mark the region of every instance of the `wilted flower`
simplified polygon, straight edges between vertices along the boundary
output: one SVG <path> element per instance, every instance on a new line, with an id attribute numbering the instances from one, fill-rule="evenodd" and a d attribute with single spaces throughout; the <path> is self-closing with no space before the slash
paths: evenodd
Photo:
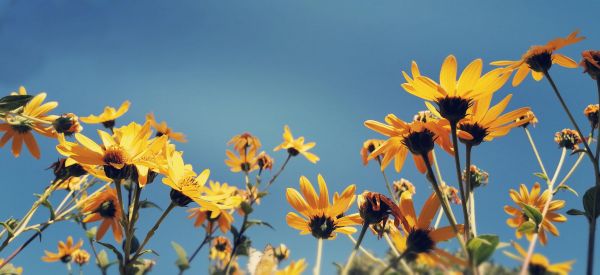
<path id="1" fill-rule="evenodd" d="M 234 136 L 226 145 L 233 145 L 234 149 L 240 154 L 251 153 L 256 153 L 261 146 L 260 139 L 248 132 L 246 132 L 239 135 Z"/>
<path id="2" fill-rule="evenodd" d="M 261 170 L 272 170 L 274 162 L 273 158 L 272 158 L 267 154 L 263 151 L 256 157 L 256 163 L 260 169 Z"/>
<path id="3" fill-rule="evenodd" d="M 584 110 L 584 114 L 588 119 L 592 128 L 593 129 L 594 129 L 598 128 L 599 116 L 599 104 L 592 104 L 587 106 Z"/>
<path id="4" fill-rule="evenodd" d="M 592 79 L 597 79 L 597 78 L 600 74 L 600 51 L 592 50 L 582 51 L 582 56 L 583 58 L 580 64 L 584 69 L 584 73 L 588 73 L 590 75 Z"/>
<path id="5" fill-rule="evenodd" d="M 90 259 L 90 254 L 86 251 L 82 249 L 77 249 L 72 255 L 73 262 L 81 266 L 88 263 Z"/>
<path id="6" fill-rule="evenodd" d="M 447 185 L 443 185 L 439 187 L 441 187 L 441 190 L 446 197 L 449 202 L 459 205 L 461 204 L 461 200 L 460 198 L 458 189 L 454 187 Z"/>
<path id="7" fill-rule="evenodd" d="M 473 189 L 479 187 L 488 183 L 489 176 L 488 173 L 474 165 L 470 165 L 470 183 Z M 467 176 L 466 170 L 463 173 L 463 181 L 467 182 L 467 181 L 466 174 Z"/>
<path id="8" fill-rule="evenodd" d="M 520 125 L 521 127 L 526 128 L 530 125 L 535 126 L 538 122 L 538 120 L 533 111 L 528 111 L 522 116 L 516 119 L 516 121 L 517 123 L 523 120 L 529 121 L 525 123 Z"/>
<path id="9" fill-rule="evenodd" d="M 369 139 L 364 142 L 361 148 L 360 152 L 363 165 L 367 165 L 369 160 L 369 155 L 378 148 L 382 143 L 383 145 L 384 140 L 376 139 Z"/>
<path id="10" fill-rule="evenodd" d="M 582 143 L 583 141 L 581 137 L 578 133 L 577 131 L 570 129 L 564 129 L 555 134 L 554 141 L 560 146 L 558 147 L 574 150 L 578 149 L 578 144 Z"/>
<path id="11" fill-rule="evenodd" d="M 394 222 L 395 226 L 399 226 L 400 222 L 407 223 L 399 207 L 389 198 L 379 193 L 366 191 L 359 195 L 357 201 L 360 215 L 364 223 L 369 225 L 381 223 L 381 222 L 386 223 L 390 215 L 394 217 Z M 383 232 L 379 232 L 379 237 L 383 236 Z"/>
<path id="12" fill-rule="evenodd" d="M 398 198 L 401 197 L 402 193 L 407 192 L 414 194 L 416 193 L 416 189 L 414 185 L 409 181 L 406 179 L 402 178 L 398 181 L 394 181 L 393 184 L 393 188 L 395 193 Z"/>

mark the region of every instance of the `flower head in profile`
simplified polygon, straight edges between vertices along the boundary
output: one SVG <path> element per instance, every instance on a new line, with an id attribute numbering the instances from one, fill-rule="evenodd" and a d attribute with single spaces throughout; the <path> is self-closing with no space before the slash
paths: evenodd
<path id="1" fill-rule="evenodd" d="M 221 236 L 217 236 L 219 237 L 214 238 L 212 242 L 212 245 L 210 251 L 209 258 L 213 260 L 217 260 L 221 261 L 229 259 L 230 256 L 232 252 L 232 247 L 230 242 L 228 238 Z"/>
<path id="2" fill-rule="evenodd" d="M 0 140 L 0 147 L 3 147 L 8 141 L 12 139 L 11 153 L 16 157 L 20 156 L 23 145 L 24 143 L 32 156 L 38 160 L 41 156 L 39 147 L 34 137 L 33 132 L 52 138 L 56 138 L 56 133 L 52 127 L 47 125 L 52 123 L 57 117 L 56 115 L 49 115 L 48 113 L 57 107 L 58 103 L 54 101 L 43 103 L 46 98 L 46 93 L 40 93 L 32 98 L 23 108 L 19 115 L 13 116 L 7 116 L 6 122 L 0 123 L 0 131 L 5 133 Z M 21 87 L 23 94 L 26 94 L 25 88 Z"/>
<path id="3" fill-rule="evenodd" d="M 325 181 L 321 175 L 318 175 L 319 194 L 318 196 L 313 186 L 307 178 L 303 176 L 300 179 L 300 189 L 301 193 L 292 188 L 287 188 L 286 193 L 286 197 L 291 206 L 303 216 L 301 216 L 293 212 L 289 212 L 286 217 L 287 224 L 291 227 L 300 230 L 300 234 L 312 234 L 315 238 L 326 239 L 334 239 L 337 233 L 350 234 L 356 232 L 356 228 L 351 226 L 361 224 L 362 220 L 359 214 L 343 215 L 348 211 L 355 199 L 355 185 L 348 186 L 341 194 L 335 193 L 333 197 L 333 203 L 330 203 L 329 192 Z"/>
<path id="4" fill-rule="evenodd" d="M 516 119 L 517 124 L 518 123 L 522 120 L 524 120 L 529 121 L 525 123 L 520 125 L 520 127 L 526 128 L 530 125 L 534 126 L 535 127 L 539 121 L 538 120 L 538 119 L 534 113 L 534 112 L 530 110 L 531 111 L 526 112 L 524 115 Z"/>
<path id="5" fill-rule="evenodd" d="M 580 147 L 578 145 L 582 143 L 583 141 L 582 137 L 579 135 L 577 131 L 570 129 L 564 129 L 559 132 L 555 133 L 554 141 L 558 144 L 560 148 L 565 148 L 571 150 L 576 150 Z"/>
<path id="6" fill-rule="evenodd" d="M 481 59 L 477 59 L 471 62 L 462 72 L 457 80 L 457 63 L 456 59 L 453 55 L 449 55 L 442 65 L 440 72 L 440 80 L 439 84 L 430 78 L 422 75 L 421 74 L 417 65 L 413 60 L 411 69 L 412 77 L 405 72 L 403 72 L 406 82 L 402 86 L 407 92 L 427 101 L 426 104 L 429 110 L 436 110 L 436 114 L 452 123 L 456 123 L 467 115 L 467 111 L 472 104 L 477 100 L 483 97 L 490 96 L 502 87 L 508 78 L 504 71 L 500 69 L 493 70 L 481 76 L 483 63 Z M 430 104 L 431 101 L 437 104 L 437 109 Z"/>
<path id="7" fill-rule="evenodd" d="M 311 149 L 317 144 L 314 142 L 305 143 L 304 137 L 299 137 L 295 140 L 288 126 L 286 124 L 284 128 L 283 138 L 283 142 L 274 149 L 276 151 L 283 149 L 287 150 L 290 156 L 296 156 L 299 154 L 303 155 L 304 157 L 312 163 L 319 161 L 319 157 L 308 151 Z"/>
<path id="8" fill-rule="evenodd" d="M 90 259 L 90 254 L 86 251 L 82 249 L 78 249 L 72 254 L 73 262 L 79 265 L 80 266 L 82 266 L 88 263 Z"/>
<path id="9" fill-rule="evenodd" d="M 519 228 L 521 225 L 530 220 L 524 211 L 524 205 L 527 205 L 536 209 L 542 214 L 543 209 L 550 196 L 551 191 L 547 190 L 541 192 L 541 188 L 539 183 L 535 183 L 530 192 L 524 184 L 520 185 L 519 191 L 512 189 L 510 191 L 510 197 L 517 206 L 505 206 L 504 211 L 513 217 L 507 219 L 507 224 L 513 228 Z M 559 232 L 554 223 L 561 223 L 567 220 L 565 216 L 556 212 L 565 206 L 565 200 L 555 200 L 551 201 L 547 212 L 539 226 L 539 237 L 540 241 L 543 245 L 547 244 L 547 231 L 553 235 L 558 236 Z M 517 238 L 521 238 L 525 233 L 528 239 L 531 239 L 533 232 L 528 232 L 524 233 L 516 229 L 515 233 Z"/>
<path id="10" fill-rule="evenodd" d="M 255 153 L 259 150 L 261 146 L 261 142 L 259 138 L 255 136 L 248 132 L 243 133 L 235 136 L 228 141 L 227 145 L 233 145 L 235 151 L 239 152 L 241 154 L 248 153 L 252 152 Z"/>
<path id="11" fill-rule="evenodd" d="M 194 226 L 199 227 L 206 222 L 206 231 L 210 233 L 214 232 L 214 227 L 218 226 L 223 233 L 227 233 L 231 229 L 231 225 L 234 219 L 230 212 L 231 212 L 232 208 L 238 207 L 242 201 L 241 197 L 237 195 L 237 188 L 226 183 L 221 184 L 221 183 L 213 181 L 209 181 L 209 187 L 204 192 L 205 196 L 220 198 L 226 195 L 226 198 L 220 201 L 214 202 L 220 206 L 217 211 L 211 211 L 201 206 L 187 210 L 189 214 L 188 219 L 195 219 Z"/>
<path id="12" fill-rule="evenodd" d="M 357 201 L 360 215 L 364 223 L 369 225 L 380 224 L 386 224 L 390 215 L 394 218 L 394 224 L 397 228 L 402 223 L 407 223 L 399 207 L 389 198 L 382 194 L 374 192 L 366 191 L 359 195 Z M 378 237 L 383 237 L 383 230 L 378 232 Z"/>
<path id="13" fill-rule="evenodd" d="M 123 234 L 120 222 L 123 214 L 121 210 L 122 208 L 118 199 L 116 189 L 108 188 L 93 195 L 87 198 L 83 201 L 83 205 L 81 211 L 84 215 L 83 223 L 87 223 L 91 222 L 102 221 L 96 233 L 96 240 L 101 240 L 109 228 L 112 228 L 114 237 L 117 242 L 121 242 Z"/>
<path id="14" fill-rule="evenodd" d="M 301 275 L 307 267 L 308 265 L 305 261 L 304 259 L 301 259 L 297 261 L 292 261 L 289 265 L 284 268 L 275 272 L 276 275 Z"/>
<path id="15" fill-rule="evenodd" d="M 56 253 L 45 251 L 45 256 L 41 258 L 45 262 L 53 262 L 60 261 L 64 263 L 69 263 L 72 259 L 73 254 L 82 247 L 84 241 L 80 240 L 76 243 L 74 243 L 73 239 L 70 235 L 67 239 L 66 243 L 62 241 L 59 241 L 58 246 L 58 252 Z"/>
<path id="16" fill-rule="evenodd" d="M 478 145 L 485 141 L 490 141 L 498 137 L 508 134 L 510 130 L 514 128 L 530 122 L 532 118 L 527 115 L 531 108 L 525 107 L 502 114 L 506 108 L 513 95 L 509 94 L 496 105 L 490 107 L 492 97 L 485 97 L 477 101 L 469 111 L 469 115 L 460 121 L 457 128 L 470 134 L 472 138 L 468 139 L 460 138 L 461 142 L 474 146 Z"/>
<path id="17" fill-rule="evenodd" d="M 170 128 L 168 126 L 166 122 L 164 121 L 160 122 L 156 121 L 155 117 L 153 113 L 150 113 L 146 115 L 146 119 L 150 124 L 156 131 L 156 136 L 161 136 L 166 135 L 169 139 L 174 140 L 180 142 L 187 142 L 186 137 L 183 133 L 174 131 Z"/>
<path id="18" fill-rule="evenodd" d="M 415 262 L 431 266 L 439 265 L 448 266 L 456 264 L 465 265 L 465 261 L 437 247 L 438 243 L 448 241 L 456 236 L 454 229 L 450 226 L 435 229 L 431 227 L 431 223 L 440 206 L 440 201 L 433 192 L 423 206 L 419 216 L 416 215 L 412 198 L 412 194 L 404 192 L 400 201 L 400 207 L 407 221 L 402 227 L 403 233 L 395 228 L 392 229 L 390 234 L 394 245 L 398 251 L 407 255 L 403 258 L 409 262 Z M 463 225 L 458 225 L 460 231 Z"/>
<path id="19" fill-rule="evenodd" d="M 86 117 L 81 117 L 81 121 L 88 124 L 102 124 L 105 128 L 112 129 L 115 125 L 116 119 L 120 117 L 126 113 L 129 109 L 130 103 L 129 101 L 124 101 L 118 109 L 108 106 L 106 106 L 101 114 L 97 115 L 90 115 Z"/>
<path id="20" fill-rule="evenodd" d="M 508 72 L 516 71 L 512 81 L 512 86 L 518 86 L 530 72 L 532 76 L 536 81 L 540 81 L 543 77 L 545 72 L 547 72 L 554 63 L 566 68 L 576 68 L 577 64 L 575 61 L 564 55 L 554 52 L 564 47 L 578 42 L 586 38 L 585 37 L 577 36 L 579 32 L 575 31 L 564 38 L 557 38 L 544 45 L 539 45 L 531 46 L 527 52 L 522 55 L 521 59 L 514 61 L 499 61 L 491 62 L 491 65 L 497 66 L 501 66 Z"/>
<path id="21" fill-rule="evenodd" d="M 594 50 L 588 50 L 583 52 L 582 53 L 582 60 L 580 63 L 580 67 L 581 65 L 584 69 L 584 73 L 587 73 L 592 79 L 596 80 L 600 74 L 600 51 Z"/>
<path id="22" fill-rule="evenodd" d="M 241 172 L 248 173 L 253 171 L 259 169 L 259 165 L 255 156 L 255 152 L 252 151 L 238 155 L 228 149 L 226 152 L 227 159 L 225 159 L 225 164 L 230 167 L 230 171 L 234 172 Z"/>
<path id="23" fill-rule="evenodd" d="M 374 158 L 378 156 L 383 155 L 381 162 L 381 170 L 385 169 L 393 159 L 395 162 L 394 168 L 399 173 L 401 170 L 409 151 L 413 154 L 413 158 L 418 169 L 421 173 L 425 173 L 426 167 L 421 155 L 427 155 L 432 163 L 431 151 L 436 143 L 448 152 L 453 154 L 453 150 L 449 135 L 449 129 L 446 127 L 448 122 L 441 120 L 428 120 L 424 122 L 420 120 L 413 121 L 409 123 L 403 121 L 392 114 L 388 114 L 385 119 L 385 123 L 369 120 L 364 123 L 366 127 L 388 137 L 383 143 L 370 154 L 369 158 Z M 463 132 L 459 132 L 459 136 L 463 136 Z M 469 138 L 468 133 L 463 137 Z"/>
<path id="24" fill-rule="evenodd" d="M 369 139 L 364 142 L 361 148 L 360 153 L 363 165 L 367 166 L 369 159 L 369 155 L 374 151 L 380 146 L 383 144 L 384 140 L 376 139 Z"/>
<path id="25" fill-rule="evenodd" d="M 583 113 L 588 119 L 592 128 L 593 129 L 594 129 L 598 128 L 599 118 L 599 104 L 590 104 L 585 108 Z"/>
<path id="26" fill-rule="evenodd" d="M 538 253 L 534 253 L 531 258 L 529 266 L 529 273 L 533 275 L 555 274 L 558 275 L 568 275 L 570 272 L 575 261 L 569 261 L 553 264 L 551 264 L 547 258 L 541 254 Z M 518 255 L 505 251 L 504 252 L 505 255 L 520 262 L 523 262 L 527 256 L 527 252 L 516 242 L 512 242 L 513 246 L 518 253 Z"/>

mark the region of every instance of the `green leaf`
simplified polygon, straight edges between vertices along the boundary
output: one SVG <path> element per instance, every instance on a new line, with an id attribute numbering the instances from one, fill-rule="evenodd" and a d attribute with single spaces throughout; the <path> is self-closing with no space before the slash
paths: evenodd
<path id="1" fill-rule="evenodd" d="M 5 222 L 0 222 L 0 226 L 1 225 L 7 230 L 9 238 L 10 236 L 11 238 L 14 234 L 13 228 L 7 223 Z"/>
<path id="2" fill-rule="evenodd" d="M 536 224 L 532 221 L 527 221 L 523 223 L 517 228 L 517 231 L 524 233 L 526 233 L 535 232 L 536 226 Z"/>
<path id="3" fill-rule="evenodd" d="M 578 193 L 573 189 L 570 186 L 566 185 L 560 185 L 562 186 L 558 187 L 557 191 L 564 190 L 564 191 L 568 191 L 572 193 L 578 197 Z"/>
<path id="4" fill-rule="evenodd" d="M 148 200 L 144 200 L 139 202 L 139 206 L 142 208 L 156 208 L 162 211 L 163 209 L 153 202 L 152 202 Z"/>
<path id="5" fill-rule="evenodd" d="M 11 111 L 23 106 L 29 102 L 33 97 L 32 95 L 11 95 L 0 98 L 0 112 L 6 112 Z"/>
<path id="6" fill-rule="evenodd" d="M 248 228 L 251 226 L 256 225 L 262 226 L 266 226 L 274 230 L 274 227 L 270 224 L 266 222 L 259 220 L 247 220 Z"/>
<path id="7" fill-rule="evenodd" d="M 584 209 L 587 214 L 588 219 L 592 220 L 600 216 L 600 189 L 598 186 L 594 186 L 586 191 L 583 197 L 583 203 Z M 595 217 L 592 217 L 592 216 L 595 211 Z M 594 206 L 595 203 L 595 208 Z"/>
<path id="8" fill-rule="evenodd" d="M 538 209 L 531 206 L 527 204 L 521 203 L 521 205 L 525 214 L 529 219 L 534 221 L 537 227 L 541 223 L 543 219 L 542 215 Z"/>
<path id="9" fill-rule="evenodd" d="M 493 254 L 499 244 L 499 240 L 498 236 L 494 235 L 480 235 L 475 237 L 468 242 L 467 247 L 474 260 L 476 265 L 479 265 L 489 259 Z"/>
<path id="10" fill-rule="evenodd" d="M 586 215 L 586 212 L 582 211 L 578 209 L 571 209 L 567 211 L 566 214 L 573 216 L 584 215 Z"/>
<path id="11" fill-rule="evenodd" d="M 534 173 L 534 177 L 535 176 L 547 182 L 549 181 L 548 176 L 543 173 L 537 172 L 539 173 Z"/>
<path id="12" fill-rule="evenodd" d="M 175 242 L 171 242 L 171 244 L 177 255 L 177 259 L 175 263 L 181 272 L 182 271 L 187 269 L 190 267 L 189 262 L 187 258 L 187 254 L 183 247 L 177 243 Z"/>
<path id="13" fill-rule="evenodd" d="M 95 241 L 99 244 L 111 250 L 117 257 L 120 265 L 123 263 L 123 256 L 119 251 L 117 248 L 110 244 L 98 241 Z"/>

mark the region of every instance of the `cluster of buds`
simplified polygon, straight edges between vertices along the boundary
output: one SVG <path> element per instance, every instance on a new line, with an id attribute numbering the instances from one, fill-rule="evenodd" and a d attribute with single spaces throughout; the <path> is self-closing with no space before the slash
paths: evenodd
<path id="1" fill-rule="evenodd" d="M 398 181 L 394 181 L 393 184 L 393 189 L 394 193 L 397 198 L 400 198 L 404 192 L 409 192 L 409 193 L 414 195 L 416 193 L 416 189 L 414 185 L 409 181 L 406 179 L 402 178 Z"/>
<path id="2" fill-rule="evenodd" d="M 558 144 L 560 148 L 565 148 L 570 150 L 574 150 L 578 149 L 578 144 L 582 143 L 583 141 L 582 137 L 577 133 L 577 131 L 570 129 L 564 129 L 555 134 L 554 141 Z"/>
<path id="3" fill-rule="evenodd" d="M 584 110 L 584 114 L 588 119 L 592 128 L 593 129 L 594 129 L 598 128 L 599 116 L 599 104 L 592 104 L 587 106 Z"/>
<path id="4" fill-rule="evenodd" d="M 483 185 L 487 185 L 489 177 L 489 174 L 483 170 L 474 165 L 470 165 L 470 183 L 472 188 L 474 189 Z M 466 169 L 463 173 L 463 181 L 467 182 L 467 176 Z"/>

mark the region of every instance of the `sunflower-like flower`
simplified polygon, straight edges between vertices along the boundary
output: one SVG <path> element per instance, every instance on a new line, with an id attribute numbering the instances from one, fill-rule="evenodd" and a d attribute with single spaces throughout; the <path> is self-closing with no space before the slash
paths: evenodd
<path id="1" fill-rule="evenodd" d="M 590 75 L 592 79 L 597 79 L 597 78 L 600 74 L 600 51 L 594 50 L 588 50 L 582 52 L 582 60 L 580 63 L 580 67 L 581 65 L 584 69 L 584 73 L 586 73 Z"/>
<path id="2" fill-rule="evenodd" d="M 233 145 L 234 149 L 241 154 L 252 152 L 256 153 L 261 146 L 261 142 L 259 138 L 255 136 L 248 132 L 243 133 L 235 136 L 228 141 L 227 145 Z"/>
<path id="3" fill-rule="evenodd" d="M 130 103 L 129 101 L 124 101 L 118 109 L 116 109 L 110 106 L 106 106 L 101 114 L 97 115 L 90 115 L 86 117 L 81 117 L 81 121 L 88 124 L 102 124 L 105 128 L 112 129 L 115 125 L 116 119 L 120 117 L 126 113 L 129 109 Z"/>
<path id="4" fill-rule="evenodd" d="M 418 120 L 408 123 L 401 120 L 393 114 L 388 114 L 385 119 L 385 123 L 369 120 L 364 123 L 366 127 L 383 135 L 389 137 L 382 145 L 377 148 L 370 154 L 369 158 L 374 158 L 382 154 L 381 169 L 385 169 L 393 159 L 395 162 L 395 171 L 400 172 L 409 151 L 413 154 L 413 158 L 418 169 L 421 173 L 425 173 L 426 167 L 421 155 L 428 155 L 432 162 L 431 151 L 436 143 L 449 153 L 453 153 L 452 145 L 449 136 L 449 131 L 447 127 L 447 122 L 443 120 L 429 120 L 425 122 Z M 471 136 L 460 131 L 458 135 L 464 138 L 468 138 Z"/>
<path id="5" fill-rule="evenodd" d="M 230 167 L 230 171 L 235 172 L 243 172 L 248 173 L 258 169 L 259 167 L 257 160 L 255 156 L 255 152 L 251 151 L 250 152 L 242 153 L 239 156 L 235 153 L 229 150 L 226 150 L 227 159 L 225 160 L 225 164 Z"/>
<path id="6" fill-rule="evenodd" d="M 121 210 L 122 208 L 118 199 L 116 189 L 109 188 L 93 195 L 85 199 L 81 211 L 85 216 L 82 222 L 86 223 L 98 221 L 102 221 L 96 233 L 96 240 L 101 240 L 107 231 L 110 226 L 113 232 L 114 237 L 117 242 L 121 242 L 122 238 L 122 228 L 120 222 L 123 214 Z"/>
<path id="7" fill-rule="evenodd" d="M 59 145 L 55 148 L 63 155 L 67 157 L 67 166 L 77 163 L 82 165 L 103 166 L 106 176 L 114 180 L 120 180 L 129 177 L 134 173 L 140 186 L 143 188 L 148 181 L 148 176 L 150 169 L 158 169 L 154 160 L 165 146 L 167 140 L 166 136 L 155 138 L 151 138 L 150 124 L 146 122 L 143 126 L 133 122 L 128 125 L 115 129 L 115 134 L 113 135 L 98 129 L 98 133 L 102 141 L 102 146 L 82 134 L 76 133 L 74 136 L 78 143 L 66 141 L 63 137 L 59 136 Z"/>
<path id="8" fill-rule="evenodd" d="M 83 241 L 81 239 L 76 243 L 74 243 L 73 239 L 70 235 L 67 239 L 66 243 L 62 241 L 59 241 L 58 246 L 58 252 L 56 253 L 45 251 L 45 256 L 41 257 L 44 262 L 53 262 L 60 261 L 64 263 L 69 263 L 72 259 L 73 254 L 83 245 Z"/>
<path id="9" fill-rule="evenodd" d="M 375 139 L 367 139 L 363 144 L 361 148 L 360 153 L 363 165 L 367 166 L 369 159 L 369 155 L 385 142 L 383 141 L 385 140 Z"/>
<path id="10" fill-rule="evenodd" d="M 599 104 L 590 104 L 585 108 L 583 113 L 588 119 L 592 128 L 593 129 L 594 129 L 598 128 L 599 118 Z"/>
<path id="11" fill-rule="evenodd" d="M 582 137 L 579 135 L 577 131 L 570 129 L 564 129 L 559 132 L 555 133 L 554 141 L 560 146 L 558 147 L 565 148 L 571 150 L 575 150 L 579 148 L 578 144 L 579 146 L 583 141 Z"/>
<path id="12" fill-rule="evenodd" d="M 217 236 L 219 237 L 214 238 L 212 242 L 212 245 L 210 251 L 209 258 L 213 260 L 217 260 L 222 261 L 229 259 L 230 256 L 232 252 L 232 247 L 230 242 L 228 238 L 221 236 Z"/>
<path id="13" fill-rule="evenodd" d="M 214 211 L 208 210 L 203 207 L 197 207 L 188 210 L 189 214 L 188 219 L 195 219 L 194 226 L 199 227 L 204 224 L 205 221 L 208 221 L 206 225 L 206 231 L 212 233 L 216 224 L 223 233 L 227 233 L 231 228 L 231 225 L 234 219 L 230 212 L 231 212 L 231 208 L 235 208 L 242 202 L 242 198 L 237 195 L 237 188 L 233 186 L 230 186 L 226 183 L 221 184 L 218 182 L 209 181 L 210 188 L 205 190 L 205 194 L 211 196 L 219 196 L 226 195 L 227 197 L 223 202 L 223 204 L 218 211 Z"/>
<path id="14" fill-rule="evenodd" d="M 82 266 L 88 263 L 90 259 L 90 254 L 86 251 L 82 249 L 78 249 L 72 254 L 73 262 L 74 262 L 79 265 Z"/>
<path id="15" fill-rule="evenodd" d="M 556 53 L 554 52 L 564 47 L 578 42 L 586 38 L 585 37 L 577 36 L 579 32 L 575 31 L 564 38 L 557 38 L 544 45 L 539 45 L 531 46 L 527 52 L 522 55 L 521 59 L 514 61 L 497 61 L 489 63 L 495 66 L 501 66 L 509 72 L 516 71 L 512 81 L 512 86 L 514 87 L 519 85 L 531 71 L 532 76 L 536 81 L 540 81 L 543 77 L 545 72 L 547 72 L 554 63 L 567 68 L 576 68 L 577 64 L 575 61 L 564 55 Z"/>
<path id="16" fill-rule="evenodd" d="M 297 261 L 292 261 L 289 265 L 282 269 L 277 271 L 275 274 L 278 275 L 301 275 L 307 267 L 308 265 L 305 261 L 304 259 L 301 259 Z"/>
<path id="17" fill-rule="evenodd" d="M 411 69 L 412 77 L 405 72 L 402 72 L 407 82 L 401 85 L 407 92 L 425 100 L 428 109 L 433 110 L 442 117 L 446 119 L 451 123 L 456 123 L 467 115 L 467 111 L 474 101 L 486 96 L 490 96 L 504 85 L 509 76 L 505 74 L 503 69 L 495 69 L 481 76 L 483 63 L 481 59 L 477 59 L 471 62 L 462 72 L 457 81 L 457 63 L 456 59 L 453 55 L 449 55 L 442 65 L 440 72 L 440 82 L 439 84 L 430 78 L 421 75 L 417 64 L 413 61 Z M 438 108 L 437 110 L 432 106 L 430 102 L 436 103 Z"/>
<path id="18" fill-rule="evenodd" d="M 291 206 L 300 213 L 302 217 L 293 212 L 289 212 L 286 217 L 287 224 L 291 227 L 300 230 L 300 234 L 312 234 L 315 238 L 324 239 L 334 239 L 337 233 L 350 234 L 356 232 L 356 228 L 351 226 L 363 223 L 358 213 L 345 216 L 344 212 L 348 211 L 355 199 L 355 185 L 348 186 L 340 195 L 336 192 L 333 198 L 333 204 L 329 200 L 329 192 L 325 181 L 321 175 L 318 175 L 319 195 L 317 196 L 316 192 L 309 180 L 305 176 L 300 177 L 300 188 L 302 195 L 295 189 L 291 188 L 287 188 L 286 193 L 286 197 Z"/>
<path id="19" fill-rule="evenodd" d="M 166 122 L 164 121 L 160 122 L 157 122 L 153 113 L 150 113 L 146 115 L 146 119 L 150 124 L 156 131 L 156 136 L 161 136 L 166 135 L 169 139 L 174 140 L 180 142 L 187 142 L 186 136 L 183 133 L 179 132 L 175 132 L 170 128 L 168 126 Z"/>
<path id="20" fill-rule="evenodd" d="M 529 220 L 523 209 L 523 205 L 528 205 L 536 209 L 542 214 L 543 209 L 550 196 L 550 190 L 541 191 L 540 183 L 535 183 L 530 192 L 524 184 L 521 184 L 519 191 L 512 189 L 510 191 L 510 198 L 518 205 L 515 207 L 506 205 L 504 209 L 506 213 L 512 216 L 511 218 L 507 219 L 507 224 L 513 228 L 519 228 L 521 225 Z M 539 226 L 539 237 L 540 241 L 543 245 L 547 244 L 547 236 L 546 231 L 556 236 L 559 236 L 559 231 L 553 223 L 558 222 L 562 223 L 567 220 L 565 216 L 556 212 L 565 206 L 565 200 L 554 200 L 551 201 L 547 212 Z M 524 233 L 517 230 L 515 232 L 517 238 L 521 238 Z M 532 236 L 533 232 L 527 232 L 526 236 L 529 240 Z"/>
<path id="21" fill-rule="evenodd" d="M 461 142 L 475 147 L 484 141 L 490 141 L 497 137 L 505 136 L 510 130 L 514 128 L 530 122 L 533 119 L 527 115 L 530 110 L 528 106 L 502 114 L 513 95 L 510 94 L 497 104 L 491 107 L 491 96 L 478 100 L 469 111 L 470 115 L 461 120 L 458 125 L 458 129 L 470 134 L 473 138 L 469 139 L 460 138 Z"/>
<path id="22" fill-rule="evenodd" d="M 55 131 L 60 134 L 65 134 L 66 136 L 70 136 L 83 130 L 83 128 L 79 122 L 79 118 L 75 114 L 71 113 L 67 113 L 60 116 L 53 121 L 52 125 Z"/>
<path id="23" fill-rule="evenodd" d="M 378 224 L 386 224 L 390 215 L 394 217 L 394 225 L 399 226 L 401 222 L 406 224 L 406 221 L 399 207 L 389 198 L 379 193 L 366 191 L 359 195 L 357 201 L 360 215 L 364 223 L 371 225 Z M 378 232 L 378 237 L 382 237 L 384 232 L 382 230 Z"/>
<path id="24" fill-rule="evenodd" d="M 419 216 L 417 217 L 415 211 L 411 193 L 404 192 L 401 198 L 400 207 L 407 221 L 402 227 L 404 234 L 397 229 L 393 227 L 390 233 L 394 245 L 398 251 L 407 255 L 403 258 L 409 262 L 415 262 L 431 266 L 439 265 L 446 266 L 450 266 L 455 264 L 466 265 L 465 261 L 437 247 L 438 243 L 450 240 L 456 236 L 454 229 L 450 226 L 434 229 L 430 225 L 435 215 L 440 207 L 440 201 L 433 192 L 424 204 Z M 458 224 L 458 229 L 462 230 L 463 226 Z"/>
<path id="25" fill-rule="evenodd" d="M 571 270 L 575 260 L 552 264 L 551 264 L 547 258 L 541 254 L 536 253 L 531 256 L 528 270 L 530 275 L 542 275 L 549 274 L 564 275 L 568 275 Z M 527 256 L 527 252 L 516 242 L 512 242 L 513 246 L 519 255 L 514 254 L 506 251 L 503 251 L 505 255 L 520 262 L 523 262 Z"/>
<path id="26" fill-rule="evenodd" d="M 21 112 L 22 116 L 7 117 L 5 122 L 0 124 L 0 131 L 5 132 L 0 141 L 0 147 L 2 147 L 12 138 L 12 146 L 11 151 L 14 157 L 19 157 L 24 143 L 27 147 L 31 155 L 37 159 L 40 159 L 40 150 L 34 137 L 32 131 L 50 138 L 56 138 L 56 134 L 52 126 L 47 126 L 58 117 L 55 115 L 49 115 L 48 113 L 57 107 L 58 103 L 54 101 L 43 103 L 48 94 L 40 93 L 32 98 L 23 108 Z M 26 94 L 25 88 L 21 87 L 20 94 Z"/>
<path id="27" fill-rule="evenodd" d="M 299 154 L 301 154 L 308 160 L 312 163 L 315 163 L 320 160 L 319 156 L 307 151 L 313 148 L 317 144 L 314 142 L 310 142 L 305 144 L 303 136 L 299 137 L 295 140 L 288 126 L 286 124 L 284 127 L 283 139 L 284 141 L 273 150 L 277 151 L 285 148 L 290 156 L 296 156 Z"/>

